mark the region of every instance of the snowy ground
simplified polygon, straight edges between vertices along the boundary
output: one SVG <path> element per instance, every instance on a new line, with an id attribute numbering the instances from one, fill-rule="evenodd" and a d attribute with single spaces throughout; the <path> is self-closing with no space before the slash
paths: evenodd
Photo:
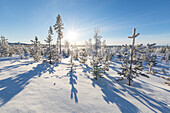
<path id="1" fill-rule="evenodd" d="M 90 67 L 85 64 L 81 64 L 77 61 L 74 61 L 76 65 L 76 69 L 74 73 L 69 72 L 70 70 L 69 59 L 63 59 L 62 63 L 58 64 L 50 65 L 46 63 L 39 62 L 35 63 L 30 59 L 25 59 L 21 60 L 17 58 L 1 58 L 0 61 L 0 113 L 55 113 L 74 112 L 78 113 L 82 112 L 86 113 L 90 112 L 91 113 L 115 113 L 124 112 L 128 113 L 145 112 L 143 113 L 162 112 L 166 113 L 170 112 L 170 86 L 165 85 L 164 82 L 165 80 L 159 77 L 164 76 L 159 70 L 163 67 L 168 73 L 170 67 L 168 63 L 159 63 L 154 69 L 158 71 L 158 74 L 154 75 L 150 75 L 149 79 L 141 76 L 134 80 L 133 86 L 128 86 L 126 81 L 115 81 L 118 77 L 117 72 L 120 68 L 120 62 L 112 62 L 110 66 L 110 70 L 106 73 L 104 77 L 97 80 L 98 81 L 94 80 L 90 73 Z"/>

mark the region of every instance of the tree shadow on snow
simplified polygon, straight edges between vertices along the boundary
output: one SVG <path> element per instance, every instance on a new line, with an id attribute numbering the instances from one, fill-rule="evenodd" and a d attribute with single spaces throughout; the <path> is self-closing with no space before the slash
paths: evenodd
<path id="1" fill-rule="evenodd" d="M 14 65 L 6 66 L 1 69 L 0 68 L 0 72 L 3 71 L 9 71 L 9 70 L 17 68 L 21 66 L 26 66 L 34 63 L 32 62 L 34 61 L 26 61 L 28 62 L 24 62 L 20 64 Z"/>
<path id="2" fill-rule="evenodd" d="M 14 60 L 20 61 L 18 60 L 22 58 L 16 57 L 1 57 L 0 59 L 0 63 L 2 61 L 14 61 L 12 60 L 16 61 Z"/>
<path id="3" fill-rule="evenodd" d="M 90 73 L 90 70 L 93 69 L 86 64 L 84 64 L 79 66 L 83 67 L 82 68 L 84 73 L 88 73 L 86 72 Z M 84 66 L 85 66 L 85 67 L 84 68 Z"/>
<path id="4" fill-rule="evenodd" d="M 120 72 L 121 69 L 120 66 L 119 67 L 116 63 L 118 62 L 115 63 L 111 62 L 109 66 L 109 68 L 110 68 L 117 73 Z"/>
<path id="5" fill-rule="evenodd" d="M 18 75 L 14 77 L 10 77 L 2 80 L 0 80 L 0 107 L 7 103 L 9 101 L 15 96 L 23 90 L 30 82 L 29 80 L 35 76 L 39 76 L 39 77 L 44 73 L 49 72 L 49 74 L 54 72 L 54 67 L 58 65 L 55 65 L 51 66 L 50 64 L 40 63 L 42 64 L 38 64 L 35 68 L 34 66 L 33 69 L 29 71 Z"/>
<path id="6" fill-rule="evenodd" d="M 146 82 L 143 81 L 138 79 L 138 81 L 142 82 L 143 83 L 157 88 L 161 89 L 170 93 L 170 90 L 160 87 L 150 83 Z"/>
<path id="7" fill-rule="evenodd" d="M 122 84 L 122 83 L 118 81 L 117 83 L 124 88 L 123 90 L 129 94 L 134 98 L 144 105 L 148 108 L 154 112 L 158 112 L 153 109 L 156 109 L 160 111 L 161 112 L 165 112 L 163 113 L 167 112 L 168 113 L 170 110 L 166 104 L 160 101 L 155 99 L 148 95 L 146 93 L 139 90 L 137 89 L 139 88 L 143 88 L 141 87 L 128 86 L 127 84 Z M 107 77 L 113 81 L 115 81 L 115 78 L 110 76 L 107 74 L 106 75 Z"/>
<path id="8" fill-rule="evenodd" d="M 74 85 L 77 84 L 76 79 L 77 81 L 77 77 L 74 73 L 76 72 L 71 72 L 71 70 L 68 74 L 67 72 L 67 76 L 71 78 L 70 79 L 69 83 L 71 86 L 71 93 L 70 97 L 72 100 L 74 96 L 75 102 L 76 103 L 78 103 L 78 99 L 77 94 L 78 92 Z"/>
<path id="9" fill-rule="evenodd" d="M 117 73 L 121 71 L 117 70 L 117 67 L 111 66 L 108 67 L 110 68 Z"/>
<path id="10" fill-rule="evenodd" d="M 122 96 L 124 96 L 124 95 L 120 90 L 116 89 L 112 81 L 109 80 L 105 78 L 100 78 L 97 80 L 92 79 L 93 83 L 92 84 L 94 88 L 96 84 L 98 86 L 100 87 L 102 92 L 103 92 L 103 98 L 108 104 L 111 103 L 116 104 L 120 111 L 124 113 L 133 113 L 140 112 L 140 110 L 133 104 L 124 98 Z M 121 96 L 119 95 L 123 95 Z"/>

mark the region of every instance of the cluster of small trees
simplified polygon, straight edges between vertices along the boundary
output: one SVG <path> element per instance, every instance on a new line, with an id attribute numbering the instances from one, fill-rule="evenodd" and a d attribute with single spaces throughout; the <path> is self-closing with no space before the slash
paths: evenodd
<path id="1" fill-rule="evenodd" d="M 53 59 L 55 61 L 60 61 L 62 57 L 61 48 L 61 39 L 63 38 L 63 34 L 62 30 L 64 29 L 62 20 L 60 15 L 58 15 L 57 18 L 56 24 L 53 26 L 56 31 L 57 34 L 58 32 L 58 36 L 56 45 L 52 44 L 53 36 L 53 29 L 51 25 L 49 28 L 48 35 L 46 40 L 45 41 L 47 44 L 47 46 L 44 50 L 42 47 L 42 43 L 41 45 L 39 40 L 38 42 L 38 37 L 35 37 L 35 41 L 31 40 L 32 44 L 27 46 L 19 43 L 15 45 L 9 45 L 6 38 L 3 36 L 1 36 L 0 43 L 0 57 L 10 57 L 15 54 L 20 56 L 22 60 L 22 58 L 27 58 L 30 54 L 33 57 L 36 62 L 37 62 L 43 58 L 42 55 L 45 55 L 47 60 L 49 60 L 50 65 L 51 64 Z M 70 52 L 68 52 L 69 50 L 67 46 L 67 48 L 67 54 Z M 67 44 L 65 45 L 68 45 L 68 41 Z"/>
<path id="2" fill-rule="evenodd" d="M 45 55 L 50 64 L 52 64 L 52 60 L 60 62 L 58 61 L 61 61 L 62 56 L 61 53 L 62 55 L 61 50 L 61 39 L 63 38 L 63 34 L 62 29 L 64 29 L 63 25 L 64 25 L 63 23 L 60 14 L 59 16 L 58 14 L 56 23 L 53 27 L 54 27 L 54 31 L 55 29 L 57 34 L 58 32 L 58 36 L 56 45 L 54 45 L 52 44 L 53 38 L 53 34 L 54 36 L 53 30 L 52 26 L 50 26 L 48 31 L 48 35 L 45 41 L 48 45 L 46 49 Z M 41 49 L 40 45 L 41 47 L 39 40 L 38 42 L 38 38 L 36 36 L 35 41 L 30 40 L 33 42 L 34 48 L 33 53 L 32 55 L 35 61 L 39 61 L 42 58 L 40 54 L 41 54 L 41 50 L 39 49 Z"/>
<path id="3" fill-rule="evenodd" d="M 54 27 L 54 31 L 55 29 L 57 34 L 58 32 L 58 35 L 57 42 L 55 47 L 52 47 L 53 34 L 53 30 L 51 25 L 48 32 L 47 40 L 46 38 L 45 42 L 48 44 L 47 53 L 47 59 L 48 59 L 50 64 L 52 64 L 52 59 L 56 61 L 61 61 L 61 57 L 62 59 L 61 54 L 62 54 L 61 51 L 61 39 L 63 38 L 63 34 L 62 29 L 64 29 L 63 25 L 64 25 L 63 23 L 60 15 L 58 15 L 57 18 L 56 24 L 52 27 Z"/>
<path id="4" fill-rule="evenodd" d="M 103 73 L 106 73 L 104 72 L 109 71 L 110 60 L 113 58 L 111 58 L 112 56 L 110 53 L 109 49 L 107 48 L 105 43 L 106 43 L 105 39 L 102 43 L 101 38 L 103 37 L 99 35 L 100 30 L 97 27 L 94 31 L 94 43 L 95 41 L 94 45 L 92 45 L 91 40 L 90 38 L 89 41 L 86 46 L 87 46 L 86 50 L 88 54 L 92 56 L 92 59 L 90 63 L 91 63 L 92 68 L 91 73 L 92 71 L 92 74 L 96 80 L 100 77 L 100 78 L 103 77 Z"/>
<path id="5" fill-rule="evenodd" d="M 30 53 L 28 49 L 28 47 L 24 46 L 21 45 L 19 41 L 17 45 L 10 45 L 7 40 L 4 36 L 1 36 L 0 43 L 0 57 L 13 57 L 11 56 L 16 54 L 20 56 L 22 60 L 22 58 L 27 58 Z"/>

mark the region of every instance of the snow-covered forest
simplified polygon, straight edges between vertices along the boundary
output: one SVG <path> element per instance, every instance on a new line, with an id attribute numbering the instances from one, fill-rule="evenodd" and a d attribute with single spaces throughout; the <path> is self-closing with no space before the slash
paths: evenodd
<path id="1" fill-rule="evenodd" d="M 119 112 L 128 113 L 145 112 L 143 113 L 160 112 L 166 113 L 170 112 L 170 67 L 169 63 L 170 59 L 170 46 L 157 46 L 156 43 L 144 45 L 142 44 L 136 44 L 135 42 L 140 34 L 136 28 L 133 28 L 131 33 L 127 37 L 131 42 L 130 46 L 126 44 L 118 46 L 108 46 L 105 39 L 99 34 L 101 33 L 100 28 L 94 28 L 94 35 L 81 45 L 72 44 L 68 41 L 64 39 L 63 34 L 64 24 L 60 15 L 58 15 L 55 24 L 50 26 L 45 39 L 44 37 L 44 42 L 39 41 L 39 37 L 35 36 L 30 39 L 31 44 L 15 43 L 8 43 L 8 37 L 1 36 L 0 43 L 0 113 L 4 113 L 8 112 L 13 113 L 58 113 L 71 112 L 75 113 L 84 112 L 99 113 L 97 112 L 115 113 Z M 54 34 L 57 34 L 57 42 L 53 44 Z"/>

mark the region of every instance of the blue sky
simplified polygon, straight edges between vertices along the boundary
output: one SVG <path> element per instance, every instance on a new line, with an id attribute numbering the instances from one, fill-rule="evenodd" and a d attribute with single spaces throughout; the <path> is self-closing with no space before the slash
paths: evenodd
<path id="1" fill-rule="evenodd" d="M 23 42 L 30 43 L 30 40 L 34 39 L 35 36 L 38 36 L 40 41 L 43 43 L 47 35 L 49 27 L 50 26 L 55 24 L 57 15 L 60 14 L 63 20 L 64 24 L 64 36 L 63 41 L 68 40 L 73 43 L 75 42 L 78 44 L 82 43 L 89 38 L 93 38 L 94 28 L 98 27 L 101 31 L 100 34 L 103 40 L 106 40 L 107 44 L 112 45 L 126 44 L 130 44 L 131 40 L 126 37 L 132 34 L 132 28 L 135 27 L 140 34 L 137 40 L 136 38 L 136 43 L 144 43 L 144 44 L 156 42 L 159 46 L 160 45 L 170 44 L 170 0 L 0 0 L 0 34 L 6 37 L 9 42 Z M 55 32 L 54 37 L 54 42 L 55 44 L 57 35 Z"/>

